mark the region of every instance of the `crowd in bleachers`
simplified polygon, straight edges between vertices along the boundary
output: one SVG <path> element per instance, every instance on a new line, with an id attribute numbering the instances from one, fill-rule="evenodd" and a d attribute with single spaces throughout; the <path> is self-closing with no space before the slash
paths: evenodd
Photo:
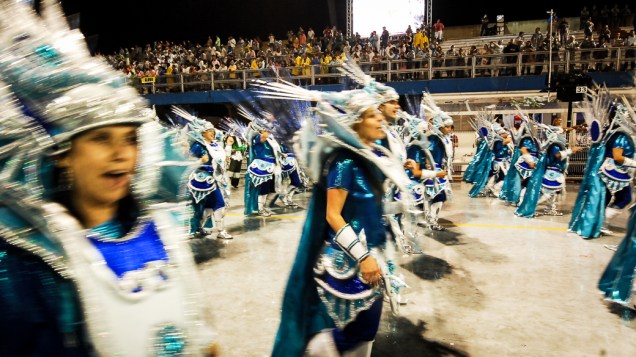
<path id="1" fill-rule="evenodd" d="M 313 68 L 314 73 L 324 75 L 337 72 L 335 67 L 349 56 L 360 64 L 364 70 L 384 70 L 388 61 L 394 62 L 395 70 L 407 70 L 405 74 L 395 76 L 392 80 L 407 80 L 426 76 L 415 70 L 428 67 L 429 59 L 435 67 L 464 67 L 434 74 L 433 78 L 471 76 L 465 66 L 480 65 L 479 74 L 492 76 L 503 75 L 517 75 L 518 70 L 511 67 L 498 68 L 500 64 L 517 63 L 516 53 L 523 53 L 523 74 L 539 74 L 545 69 L 546 51 L 553 50 L 553 60 L 558 60 L 567 50 L 573 54 L 579 49 L 577 58 L 598 60 L 596 64 L 582 66 L 581 70 L 615 70 L 613 63 L 603 63 L 603 59 L 613 56 L 609 51 L 597 50 L 613 47 L 628 47 L 623 57 L 634 57 L 635 38 L 633 28 L 621 37 L 620 26 L 625 26 L 633 17 L 627 4 L 622 10 L 616 5 L 610 9 L 606 5 L 598 12 L 595 5 L 589 11 L 585 6 L 581 11 L 581 30 L 571 31 L 566 17 L 559 19 L 556 15 L 547 21 L 547 29 L 538 28 L 530 35 L 520 32 L 515 38 L 501 39 L 482 44 L 456 48 L 452 43 L 446 46 L 438 25 L 444 26 L 439 19 L 430 31 L 423 26 L 414 30 L 409 26 L 401 35 L 391 36 L 385 27 L 379 34 L 375 30 L 366 38 L 357 33 L 348 38 L 337 27 L 326 27 L 320 34 L 310 28 L 306 31 L 302 28 L 288 32 L 285 39 L 278 39 L 272 33 L 264 40 L 258 38 L 229 37 L 224 44 L 218 36 L 208 38 L 205 43 L 161 41 L 146 45 L 120 49 L 117 53 L 105 55 L 106 60 L 134 81 L 146 77 L 161 77 L 168 91 L 173 89 L 173 76 L 181 74 L 199 83 L 207 83 L 212 76 L 218 81 L 242 79 L 242 70 L 251 70 L 249 77 L 258 77 L 271 70 L 288 71 L 291 76 L 309 76 Z M 635 69 L 635 61 L 627 61 L 620 70 Z M 490 69 L 483 68 L 491 65 L 496 68 Z M 232 87 L 221 84 L 219 88 Z M 582 35 L 577 39 L 576 33 L 580 34 L 583 29 Z"/>

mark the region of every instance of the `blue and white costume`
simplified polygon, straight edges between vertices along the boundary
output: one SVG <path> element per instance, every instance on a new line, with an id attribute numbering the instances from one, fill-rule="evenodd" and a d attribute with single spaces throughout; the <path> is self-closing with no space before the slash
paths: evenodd
<path id="1" fill-rule="evenodd" d="M 453 120 L 448 113 L 442 111 L 434 102 L 432 96 L 428 93 L 424 93 L 422 100 L 423 111 L 432 117 L 431 126 L 431 130 L 427 132 L 426 137 L 429 143 L 428 149 L 432 156 L 435 172 L 446 171 L 449 178 L 452 177 L 452 158 L 453 149 L 450 137 L 442 132 L 442 128 L 449 128 L 453 124 Z M 442 226 L 438 224 L 438 217 L 444 202 L 450 198 L 451 192 L 451 186 L 448 178 L 435 177 L 424 180 L 425 192 L 429 205 L 427 212 L 427 220 L 433 230 L 445 230 Z"/>
<path id="2" fill-rule="evenodd" d="M 307 171 L 315 183 L 301 240 L 284 297 L 281 320 L 272 356 L 312 356 L 339 355 L 344 352 L 369 354 L 379 323 L 384 293 L 395 297 L 396 290 L 389 266 L 384 262 L 383 251 L 387 241 L 386 229 L 382 221 L 385 214 L 383 195 L 386 177 L 401 191 L 407 192 L 411 182 L 406 175 L 400 160 L 384 147 L 375 143 L 363 144 L 351 127 L 368 108 L 377 107 L 377 99 L 361 90 L 350 94 L 350 101 L 338 103 L 336 111 L 334 103 L 319 101 L 316 108 L 318 125 L 314 126 L 312 120 L 307 120 L 295 144 L 300 161 L 307 164 Z M 346 224 L 336 233 L 327 222 L 327 189 L 346 189 L 347 194 L 341 214 Z M 371 254 L 382 267 L 384 275 L 383 288 L 367 285 L 359 276 L 359 262 Z M 301 99 L 313 94 L 301 88 L 289 86 L 283 89 Z M 408 194 L 404 199 L 403 206 L 411 205 Z M 391 299 L 392 308 L 398 309 L 396 299 Z M 275 96 L 274 88 L 268 88 L 270 98 Z"/>
<path id="3" fill-rule="evenodd" d="M 173 136 L 153 120 L 156 115 L 134 89 L 125 85 L 125 79 L 105 63 L 90 56 L 81 33 L 69 30 L 59 5 L 44 1 L 41 10 L 43 19 L 21 2 L 4 2 L 0 8 L 2 38 L 0 45 L 0 279 L 0 304 L 4 308 L 0 320 L 0 355 L 70 356 L 81 355 L 97 356 L 204 355 L 213 340 L 204 317 L 202 289 L 187 239 L 187 208 L 182 176 L 190 167 L 181 165 L 184 158 L 177 150 Z M 86 229 L 69 209 L 75 191 L 63 184 L 56 159 L 72 150 L 74 136 L 112 125 L 137 127 L 138 158 L 130 193 L 118 202 L 118 211 L 106 223 Z"/>
<path id="4" fill-rule="evenodd" d="M 535 166 L 538 160 L 539 148 L 539 144 L 533 135 L 533 123 L 527 120 L 524 115 L 524 121 L 521 125 L 518 133 L 515 138 L 515 149 L 511 161 L 513 165 L 506 175 L 499 198 L 508 203 L 514 205 L 518 205 L 525 193 L 526 188 Z"/>
<path id="5" fill-rule="evenodd" d="M 190 156 L 200 165 L 190 173 L 187 185 L 192 204 L 193 214 L 191 221 L 191 234 L 205 237 L 208 233 L 207 228 L 212 227 L 212 220 L 218 232 L 217 238 L 226 239 L 234 238 L 225 230 L 224 219 L 230 193 L 228 181 L 225 172 L 226 152 L 215 140 L 217 132 L 212 124 L 193 115 L 178 107 L 172 107 L 172 113 L 185 120 L 182 131 L 186 132 L 188 139 L 191 143 L 189 151 Z M 203 136 L 207 132 L 208 140 Z"/>
<path id="6" fill-rule="evenodd" d="M 437 172 L 436 166 L 434 159 L 429 150 L 430 144 L 427 139 L 427 125 L 423 121 L 410 135 L 411 140 L 407 148 L 407 157 L 415 162 L 420 169 L 420 176 L 415 176 L 415 174 L 407 169 L 407 173 L 412 180 L 419 183 L 413 190 L 415 203 L 422 211 L 427 212 L 430 208 L 430 202 L 427 201 L 436 195 L 431 196 L 427 194 L 425 184 L 437 185 L 438 181 L 436 180 Z M 429 226 L 429 221 L 419 223 L 421 225 Z"/>
<path id="7" fill-rule="evenodd" d="M 281 173 L 283 179 L 289 179 L 289 183 L 284 194 L 281 195 L 281 199 L 286 206 L 293 207 L 299 207 L 293 200 L 294 195 L 297 190 L 304 187 L 300 175 L 300 169 L 294 153 L 286 145 L 280 144 L 281 152 Z"/>
<path id="8" fill-rule="evenodd" d="M 192 222 L 192 232 L 201 231 L 205 232 L 206 223 L 211 216 L 213 217 L 214 225 L 219 231 L 218 238 L 231 239 L 232 237 L 225 229 L 224 220 L 227 203 L 223 193 L 228 192 L 227 181 L 224 175 L 225 151 L 216 142 L 204 143 L 194 142 L 190 149 L 190 154 L 199 159 L 207 157 L 206 161 L 194 171 L 190 174 L 188 188 L 193 199 L 194 216 Z"/>
<path id="9" fill-rule="evenodd" d="M 600 93 L 591 101 L 587 101 L 585 116 L 593 144 L 590 149 L 584 177 L 575 204 L 569 226 L 570 231 L 575 232 L 585 238 L 594 238 L 599 237 L 601 233 L 611 233 L 607 227 L 611 219 L 618 215 L 632 200 L 632 182 L 636 168 L 634 157 L 635 147 L 634 136 L 636 129 L 627 107 L 620 104 L 611 103 L 611 99 L 608 93 Z M 614 152 L 617 148 L 624 161 L 619 165 L 614 159 Z"/>
<path id="10" fill-rule="evenodd" d="M 276 192 L 280 191 L 281 181 L 281 150 L 279 145 L 271 133 L 271 126 L 267 125 L 266 120 L 249 114 L 245 109 L 240 110 L 242 115 L 251 120 L 248 129 L 247 137 L 249 144 L 249 155 L 248 166 L 246 174 L 246 184 L 244 196 L 245 200 L 245 205 L 244 214 L 249 215 L 255 213 L 263 217 L 271 216 L 272 212 L 268 209 L 269 203 L 276 199 Z"/>
<path id="11" fill-rule="evenodd" d="M 470 175 L 470 179 L 475 183 L 469 192 L 469 197 L 475 197 L 493 195 L 491 196 L 498 197 L 505 176 L 508 171 L 510 162 L 510 149 L 504 138 L 508 136 L 508 132 L 498 123 L 494 121 L 495 119 L 491 114 L 485 111 L 480 111 L 477 116 L 475 128 L 481 139 L 486 144 L 482 147 L 482 151 L 476 154 L 479 161 L 475 161 L 474 171 Z"/>
<path id="12" fill-rule="evenodd" d="M 566 149 L 566 141 L 563 135 L 563 129 L 559 127 L 542 125 L 546 139 L 543 143 L 542 148 L 542 154 L 533 171 L 530 180 L 527 185 L 526 192 L 521 203 L 515 212 L 515 214 L 522 217 L 531 218 L 536 216 L 536 209 L 539 204 L 547 201 L 547 207 L 543 214 L 552 215 L 563 215 L 556 208 L 556 202 L 558 197 L 563 194 L 565 187 L 565 174 L 568 163 L 568 158 L 572 153 L 572 149 Z"/>

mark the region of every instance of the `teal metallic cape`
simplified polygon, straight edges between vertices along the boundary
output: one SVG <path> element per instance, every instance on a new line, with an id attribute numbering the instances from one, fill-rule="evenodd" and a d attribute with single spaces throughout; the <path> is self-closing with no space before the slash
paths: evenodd
<path id="1" fill-rule="evenodd" d="M 489 177 L 489 175 L 492 169 L 492 165 L 494 158 L 494 154 L 492 150 L 486 145 L 486 147 L 482 154 L 482 158 L 479 163 L 479 164 L 475 166 L 475 171 L 473 177 L 474 184 L 469 193 L 469 197 L 473 198 L 478 196 L 479 194 L 487 184 Z"/>
<path id="2" fill-rule="evenodd" d="M 628 303 L 631 295 L 636 265 L 636 209 L 632 208 L 628 223 L 626 236 L 619 245 L 616 251 L 605 270 L 599 282 L 598 287 L 604 294 L 606 298 L 621 303 Z"/>
<path id="3" fill-rule="evenodd" d="M 87 343 L 83 331 L 82 317 L 74 283 L 56 273 L 54 269 L 36 255 L 11 243 L 10 231 L 17 231 L 32 226 L 8 208 L 0 206 L 0 304 L 3 310 L 0 320 L 0 355 L 5 356 L 25 355 L 24 346 L 29 346 L 29 356 L 76 356 L 87 355 Z M 36 230 L 27 237 L 22 237 L 19 241 L 28 241 L 36 247 L 59 256 L 64 256 L 62 248 Z M 63 341 L 73 339 L 77 342 L 75 346 L 64 346 Z"/>
<path id="4" fill-rule="evenodd" d="M 604 161 L 605 157 L 606 146 L 603 142 L 593 144 L 590 149 L 585 172 L 574 206 L 571 219 L 568 226 L 569 230 L 576 233 L 585 238 L 595 238 L 599 237 L 605 214 L 606 188 L 599 175 L 599 170 Z"/>
<path id="5" fill-rule="evenodd" d="M 504 201 L 515 204 L 519 201 L 520 197 L 521 189 L 521 175 L 515 166 L 521 154 L 520 148 L 516 147 L 513 154 L 510 167 L 505 177 L 501 192 L 500 193 L 499 198 Z"/>
<path id="6" fill-rule="evenodd" d="M 529 218 L 533 218 L 535 214 L 539 199 L 541 195 L 541 190 L 544 176 L 546 171 L 549 152 L 547 149 L 541 156 L 537 163 L 529 180 L 523 200 L 515 212 L 517 216 Z"/>
<path id="7" fill-rule="evenodd" d="M 258 187 L 254 186 L 250 175 L 249 170 L 246 170 L 245 184 L 244 195 L 244 214 L 247 215 L 254 213 L 258 211 Z M 249 145 L 249 155 L 248 168 L 251 161 L 255 159 L 255 154 L 253 149 L 253 145 Z"/>
<path id="8" fill-rule="evenodd" d="M 485 140 L 480 140 L 479 144 L 475 153 L 475 154 L 471 160 L 464 173 L 462 180 L 468 183 L 475 183 L 475 177 L 477 168 L 483 163 L 481 163 L 484 159 L 484 154 L 488 149 L 487 145 Z"/>
<path id="9" fill-rule="evenodd" d="M 321 302 L 317 292 L 313 269 L 321 249 L 328 234 L 328 225 L 326 219 L 326 198 L 325 179 L 324 177 L 314 187 L 305 223 L 296 256 L 286 288 L 282 308 L 281 321 L 276 338 L 272 356 L 281 357 L 303 356 L 306 345 L 312 335 L 324 329 L 335 327 L 324 306 Z"/>

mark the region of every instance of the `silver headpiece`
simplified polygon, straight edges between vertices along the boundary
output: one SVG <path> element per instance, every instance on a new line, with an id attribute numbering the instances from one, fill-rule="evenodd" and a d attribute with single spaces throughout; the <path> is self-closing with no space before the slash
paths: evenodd
<path id="1" fill-rule="evenodd" d="M 23 111 L 33 118 L 51 139 L 58 152 L 68 149 L 67 141 L 75 135 L 97 127 L 121 124 L 144 124 L 156 116 L 146 102 L 134 89 L 126 85 L 125 78 L 103 60 L 91 57 L 81 33 L 77 30 L 70 30 L 58 4 L 46 0 L 42 6 L 42 17 L 38 16 L 29 6 L 19 2 L 3 1 L 0 7 L 0 77 L 5 83 L 9 84 Z"/>

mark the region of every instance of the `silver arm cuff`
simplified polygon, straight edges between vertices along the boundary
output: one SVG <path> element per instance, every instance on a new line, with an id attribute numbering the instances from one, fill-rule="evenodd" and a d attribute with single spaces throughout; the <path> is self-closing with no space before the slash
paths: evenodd
<path id="1" fill-rule="evenodd" d="M 436 177 L 437 172 L 433 170 L 422 170 L 421 176 L 420 179 L 431 179 Z"/>
<path id="2" fill-rule="evenodd" d="M 368 249 L 360 240 L 350 225 L 347 224 L 339 230 L 334 238 L 334 242 L 347 254 L 352 258 L 359 262 L 360 262 L 370 254 Z"/>
<path id="3" fill-rule="evenodd" d="M 632 159 L 625 157 L 624 156 L 624 160 L 622 166 L 632 167 L 636 167 L 636 161 Z"/>
<path id="4" fill-rule="evenodd" d="M 565 159 L 571 155 L 572 154 L 572 150 L 570 149 L 568 149 L 564 151 L 560 151 L 561 159 Z"/>

